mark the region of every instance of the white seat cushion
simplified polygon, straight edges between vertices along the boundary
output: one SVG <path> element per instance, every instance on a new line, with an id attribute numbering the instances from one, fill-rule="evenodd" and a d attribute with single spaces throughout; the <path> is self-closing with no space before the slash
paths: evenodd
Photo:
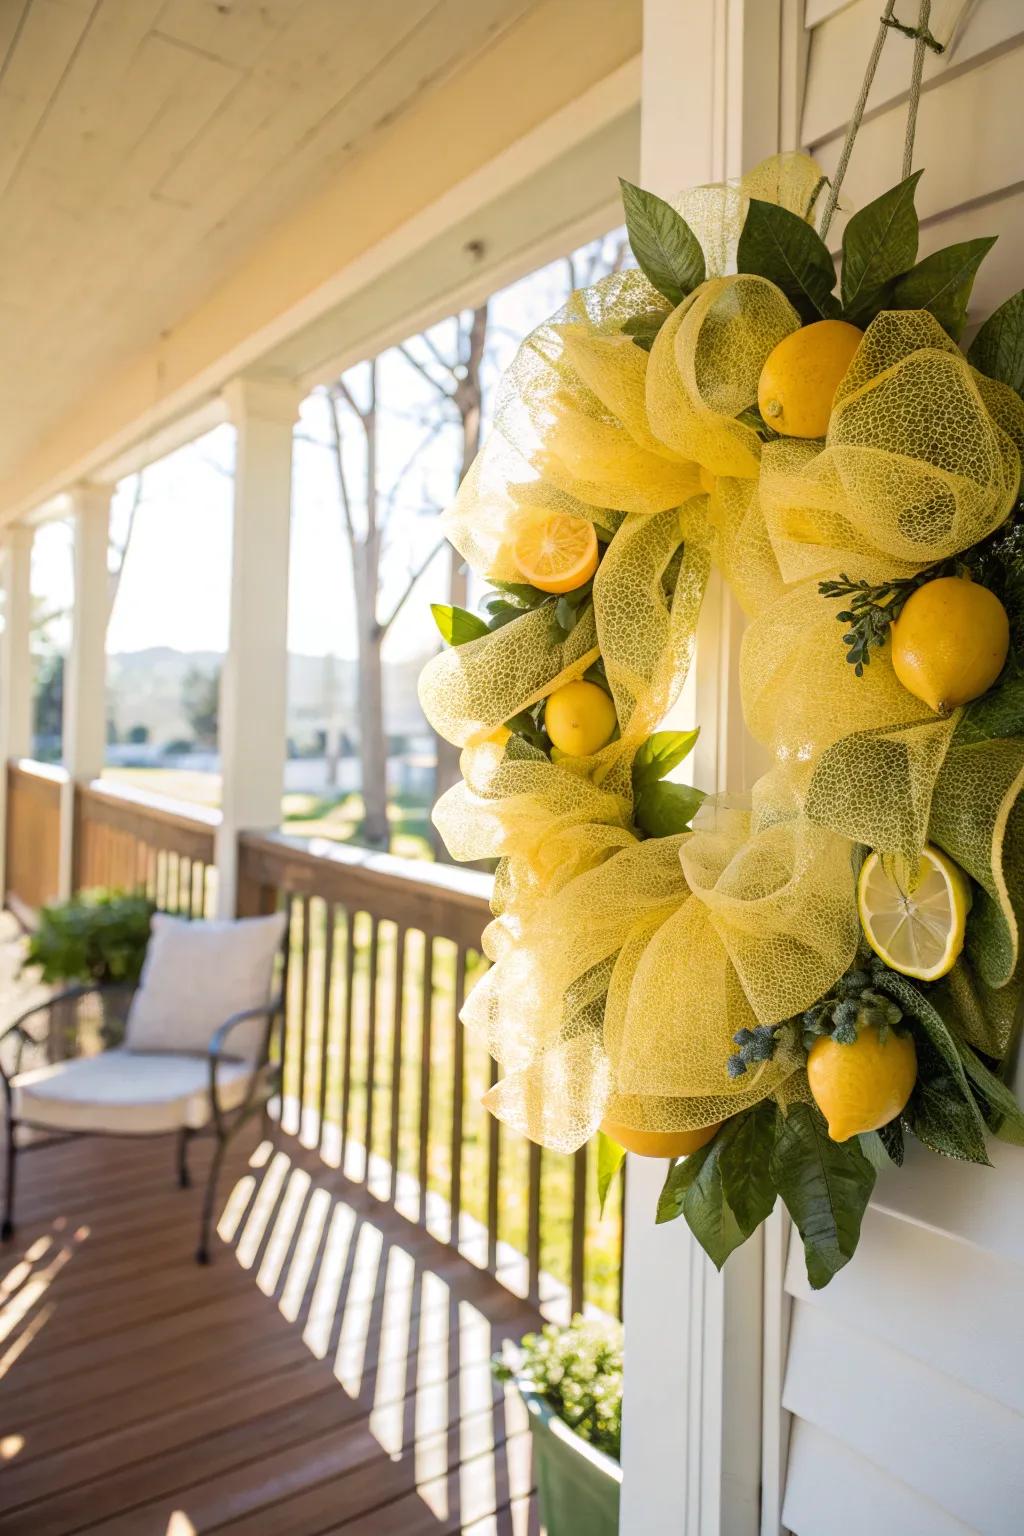
<path id="1" fill-rule="evenodd" d="M 182 1128 L 203 1129 L 211 1115 L 208 1059 L 188 1056 L 118 1049 L 87 1057 L 58 1062 L 19 1074 L 12 1081 L 13 1118 L 52 1130 L 117 1134 L 161 1134 Z M 252 1069 L 246 1062 L 222 1061 L 218 1067 L 218 1094 L 225 1109 L 235 1108 L 243 1101 Z"/>
<path id="2" fill-rule="evenodd" d="M 189 920 L 158 913 L 152 918 L 151 933 L 138 990 L 134 996 L 127 1023 L 126 1044 L 134 1051 L 205 1052 L 215 1031 L 234 1014 L 266 1006 L 270 1000 L 275 962 L 284 933 L 285 913 L 244 920 Z M 255 1060 L 266 1034 L 266 1020 L 258 1018 L 237 1026 L 225 1043 L 226 1054 Z"/>

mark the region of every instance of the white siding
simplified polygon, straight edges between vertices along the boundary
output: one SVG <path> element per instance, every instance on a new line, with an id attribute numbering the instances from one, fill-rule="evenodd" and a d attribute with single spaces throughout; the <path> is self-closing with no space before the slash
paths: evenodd
<path id="1" fill-rule="evenodd" d="M 897 1530 L 904 1536 L 1019 1536 L 1024 1524 L 1024 1150 L 992 1144 L 993 1170 L 961 1166 L 911 1146 L 906 1167 L 881 1177 L 855 1260 L 824 1291 L 814 1294 L 807 1285 L 800 1242 L 793 1237 L 785 1276 L 792 1309 L 781 1402 L 792 1418 L 781 1524 L 797 1536 L 861 1536 L 868 1531 Z M 1024 284 L 1024 160 L 1019 129 L 1024 82 L 1024 7 L 1019 0 L 981 0 L 973 6 L 935 0 L 932 26 L 952 43 L 943 58 L 928 57 L 914 165 L 926 167 L 918 195 L 923 251 L 985 233 L 1001 237 L 980 273 L 970 310 L 973 324 Z M 829 173 L 836 164 L 849 111 L 878 20 L 879 0 L 805 0 L 810 39 L 802 127 L 802 140 Z M 850 208 L 860 206 L 899 179 L 911 44 L 897 36 L 889 38 L 843 192 Z M 839 217 L 832 235 L 837 250 L 844 221 Z M 896 10 L 907 21 L 915 8 L 908 4 Z"/>

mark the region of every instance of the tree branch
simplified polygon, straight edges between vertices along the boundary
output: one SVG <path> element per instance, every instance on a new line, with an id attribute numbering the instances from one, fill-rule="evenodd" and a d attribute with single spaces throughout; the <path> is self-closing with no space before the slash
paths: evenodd
<path id="1" fill-rule="evenodd" d="M 436 419 L 407 460 L 392 483 L 385 500 L 386 513 L 389 517 L 393 510 L 398 493 L 408 474 L 414 467 L 419 458 L 449 423 L 443 419 Z"/>
<path id="2" fill-rule="evenodd" d="M 441 396 L 446 401 L 451 400 L 451 395 L 441 382 L 434 378 L 425 365 L 410 352 L 405 343 L 399 345 L 397 349 L 403 357 Z"/>
<path id="3" fill-rule="evenodd" d="M 435 544 L 426 557 L 410 575 L 407 584 L 387 619 L 377 624 L 378 634 L 385 635 L 394 623 L 398 615 L 420 579 L 424 574 L 438 554 L 445 548 L 446 541 L 442 539 Z"/>
<path id="4" fill-rule="evenodd" d="M 338 398 L 332 386 L 326 391 L 327 410 L 333 455 L 339 491 L 350 548 L 354 551 L 358 541 L 352 511 L 344 465 L 342 435 L 337 413 Z"/>

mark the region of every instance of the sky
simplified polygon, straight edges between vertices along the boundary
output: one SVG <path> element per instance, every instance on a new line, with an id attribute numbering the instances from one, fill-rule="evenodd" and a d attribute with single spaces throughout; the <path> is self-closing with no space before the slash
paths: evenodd
<path id="1" fill-rule="evenodd" d="M 224 425 L 144 470 L 140 492 L 133 476 L 116 488 L 111 517 L 112 564 L 116 564 L 134 498 L 140 497 L 108 631 L 108 655 L 167 645 L 183 651 L 224 651 L 227 643 L 234 429 Z M 461 442 L 454 413 L 396 347 L 379 361 L 381 483 L 389 488 L 400 467 L 416 459 L 395 496 L 390 550 L 384 559 L 380 611 L 387 615 L 414 570 L 438 540 L 436 518 L 455 490 Z M 351 576 L 323 393 L 315 393 L 302 403 L 294 451 L 288 649 L 307 655 L 355 656 Z M 492 298 L 484 378 L 485 416 L 500 374 L 511 360 L 520 339 L 564 302 L 573 283 L 568 261 L 561 259 L 500 292 Z M 385 653 L 393 660 L 428 654 L 437 644 L 426 605 L 446 599 L 447 553 L 435 558 L 413 591 L 388 637 Z M 73 594 L 68 525 L 51 523 L 37 531 L 33 552 L 32 587 L 38 617 L 67 608 Z M 365 455 L 356 418 L 342 413 L 346 471 L 355 502 L 365 478 Z M 574 275 L 580 282 L 596 249 L 608 263 L 623 243 L 621 230 L 575 254 Z M 446 320 L 428 332 L 428 341 L 445 356 L 453 355 L 455 321 Z M 345 376 L 357 401 L 366 394 L 366 369 L 362 364 Z M 413 338 L 407 348 L 440 377 L 423 338 Z M 66 646 L 66 620 L 47 624 L 46 642 Z"/>

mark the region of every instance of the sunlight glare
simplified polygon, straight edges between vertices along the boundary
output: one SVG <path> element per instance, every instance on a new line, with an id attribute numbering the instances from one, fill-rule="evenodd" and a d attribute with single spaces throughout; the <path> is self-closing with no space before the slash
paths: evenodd
<path id="1" fill-rule="evenodd" d="M 255 1261 L 268 1222 L 283 1188 L 290 1164 L 289 1159 L 285 1153 L 279 1151 L 272 1159 L 252 1206 L 248 1219 L 236 1245 L 236 1257 L 243 1268 L 250 1269 Z"/>
<path id="2" fill-rule="evenodd" d="M 316 1187 L 310 1197 L 279 1305 L 280 1312 L 290 1322 L 295 1322 L 299 1315 L 321 1238 L 330 1213 L 331 1195 L 325 1188 Z"/>
<path id="3" fill-rule="evenodd" d="M 334 1375 L 346 1390 L 355 1397 L 362 1385 L 367 1337 L 368 1304 L 376 1293 L 383 1245 L 383 1233 L 368 1222 L 364 1222 L 357 1236 L 352 1290 L 346 1299 L 335 1362 Z M 367 1301 L 367 1305 L 360 1305 L 361 1300 Z"/>
<path id="4" fill-rule="evenodd" d="M 368 1421 L 371 1432 L 385 1451 L 394 1457 L 400 1454 L 403 1444 L 404 1402 L 407 1354 L 410 1339 L 416 1268 L 412 1255 L 396 1245 L 390 1249 L 386 1265 L 384 1298 L 373 1407 Z"/>
<path id="5" fill-rule="evenodd" d="M 308 1319 L 303 1332 L 303 1340 L 316 1358 L 322 1359 L 326 1356 L 349 1248 L 355 1228 L 355 1211 L 339 1202 L 334 1208 L 324 1256 L 317 1278 Z"/>
<path id="6" fill-rule="evenodd" d="M 25 1439 L 23 1435 L 15 1433 L 4 1436 L 0 1441 L 0 1457 L 4 1460 L 10 1460 L 19 1455 L 25 1444 Z"/>
<path id="7" fill-rule="evenodd" d="M 292 1168 L 283 1199 L 257 1274 L 257 1284 L 264 1295 L 270 1296 L 274 1294 L 311 1181 L 309 1173 L 302 1169 Z"/>

